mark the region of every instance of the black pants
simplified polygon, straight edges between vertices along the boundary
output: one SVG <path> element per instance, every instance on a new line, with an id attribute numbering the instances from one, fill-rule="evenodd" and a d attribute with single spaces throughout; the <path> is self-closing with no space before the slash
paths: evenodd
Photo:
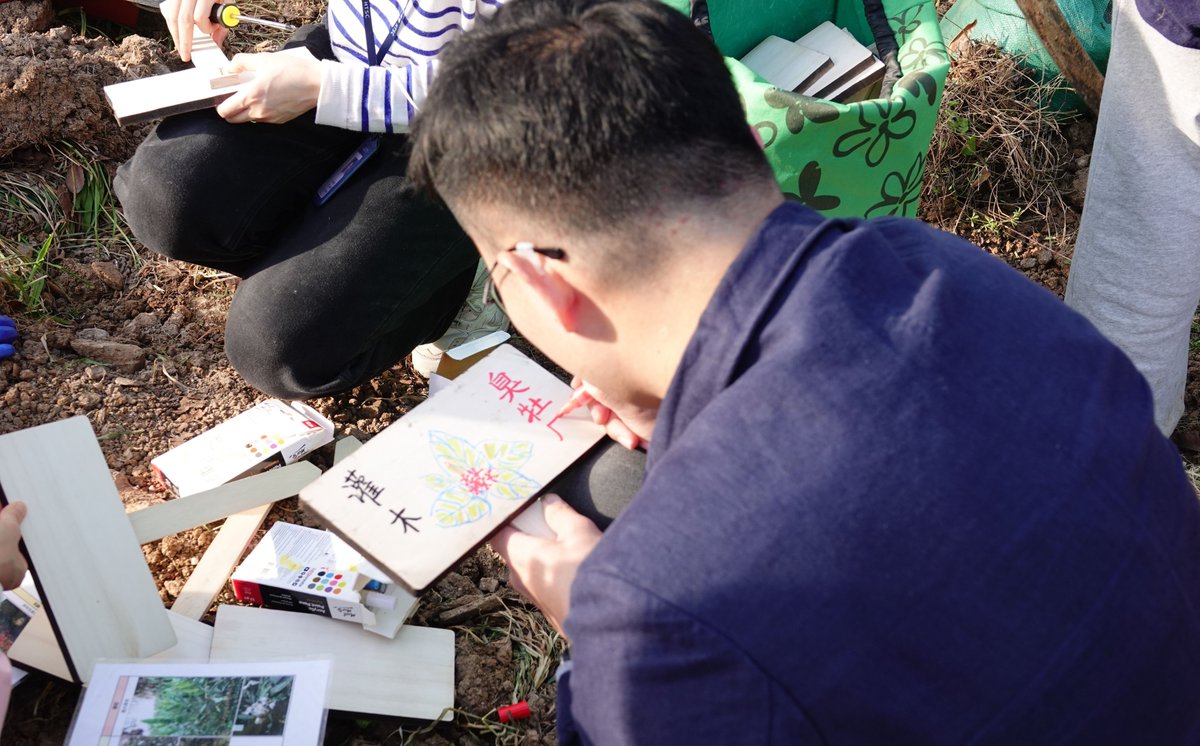
<path id="1" fill-rule="evenodd" d="M 243 279 L 230 308 L 225 337 L 227 357 L 248 383 L 271 396 L 304 399 L 336 393 L 356 386 L 395 364 L 417 345 L 438 338 L 450 324 L 468 292 L 478 258 L 470 242 L 447 209 L 415 193 L 407 179 L 407 137 L 384 135 L 379 151 L 321 208 L 311 204 L 316 190 L 364 140 L 365 134 L 315 124 L 310 113 L 282 125 L 225 123 L 212 109 L 164 119 L 118 171 L 114 187 L 134 235 L 149 248 L 168 257 L 233 273 Z M 305 45 L 318 58 L 333 58 L 326 28 L 312 25 L 299 30 L 287 46 Z"/>

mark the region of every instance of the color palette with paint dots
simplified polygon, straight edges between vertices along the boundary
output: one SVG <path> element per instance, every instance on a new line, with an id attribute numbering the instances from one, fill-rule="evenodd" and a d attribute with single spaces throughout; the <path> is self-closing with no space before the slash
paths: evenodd
<path id="1" fill-rule="evenodd" d="M 307 588 L 315 592 L 322 592 L 336 595 L 340 594 L 347 585 L 347 581 L 342 573 L 333 573 L 332 571 L 322 570 L 317 572 L 308 579 L 308 584 Z"/>
<path id="2" fill-rule="evenodd" d="M 264 434 L 256 441 L 247 442 L 245 446 L 254 457 L 262 457 L 270 455 L 272 451 L 276 451 L 281 446 L 285 444 L 286 440 L 277 435 L 273 436 L 269 436 Z"/>

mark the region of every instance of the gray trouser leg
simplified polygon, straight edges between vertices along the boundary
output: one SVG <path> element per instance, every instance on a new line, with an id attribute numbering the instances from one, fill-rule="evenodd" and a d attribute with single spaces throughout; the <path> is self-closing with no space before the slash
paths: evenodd
<path id="1" fill-rule="evenodd" d="M 1085 204 L 1065 299 L 1127 353 L 1149 382 L 1154 395 L 1156 423 L 1168 435 L 1182 416 L 1190 326 L 1200 298 L 1200 51 L 1173 45 L 1143 21 L 1132 0 L 1114 2 L 1113 45 L 1098 123 Z"/>

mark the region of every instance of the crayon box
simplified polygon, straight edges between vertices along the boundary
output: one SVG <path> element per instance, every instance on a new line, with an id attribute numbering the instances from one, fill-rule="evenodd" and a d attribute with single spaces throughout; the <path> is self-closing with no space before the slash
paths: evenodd
<path id="1" fill-rule="evenodd" d="M 151 465 L 158 480 L 164 487 L 182 497 L 218 487 L 228 482 L 292 463 L 333 440 L 335 430 L 334 425 L 313 409 L 300 402 L 287 403 L 275 399 L 267 400 L 189 440 L 152 460 Z"/>

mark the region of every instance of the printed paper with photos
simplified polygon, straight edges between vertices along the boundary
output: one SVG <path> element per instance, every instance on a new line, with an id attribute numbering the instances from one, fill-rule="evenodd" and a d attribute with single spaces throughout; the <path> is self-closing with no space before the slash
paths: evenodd
<path id="1" fill-rule="evenodd" d="M 27 573 L 21 585 L 10 591 L 4 591 L 0 596 L 0 651 L 7 652 L 33 616 L 41 607 L 31 575 Z"/>
<path id="2" fill-rule="evenodd" d="M 69 746 L 204 746 L 296 746 L 321 743 L 330 664 L 326 660 L 268 663 L 119 664 L 98 663 L 68 740 Z"/>
<path id="3" fill-rule="evenodd" d="M 42 608 L 31 573 L 26 574 L 20 586 L 0 594 L 0 652 L 7 653 L 17 638 L 24 630 L 33 616 Z M 29 674 L 24 670 L 13 663 L 11 684 L 14 688 Z"/>

